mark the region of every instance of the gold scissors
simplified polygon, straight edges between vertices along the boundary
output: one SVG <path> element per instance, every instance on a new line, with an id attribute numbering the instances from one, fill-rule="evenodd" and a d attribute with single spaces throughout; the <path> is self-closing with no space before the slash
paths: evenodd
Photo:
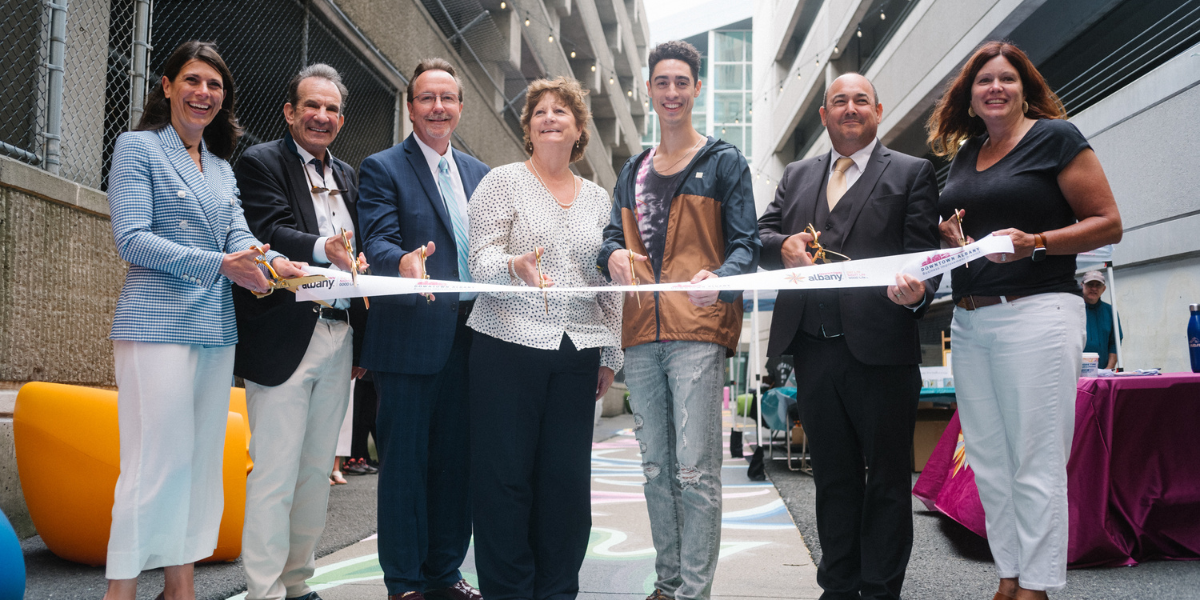
<path id="1" fill-rule="evenodd" d="M 419 257 L 421 257 L 421 277 L 423 281 L 430 277 L 430 271 L 425 269 L 425 246 L 421 246 L 417 252 Z M 429 304 L 434 300 L 430 300 L 430 296 L 425 293 L 425 304 Z"/>
<path id="2" fill-rule="evenodd" d="M 349 232 L 343 228 L 340 228 L 343 245 L 351 260 L 351 274 L 353 286 L 357 287 L 357 275 L 360 269 L 360 263 L 349 238 Z M 365 296 L 363 297 L 365 308 L 369 309 L 369 299 Z"/>
<path id="3" fill-rule="evenodd" d="M 838 252 L 826 249 L 820 244 L 819 240 L 820 232 L 816 231 L 811 222 L 803 232 L 812 236 L 813 240 L 805 245 L 815 249 L 813 253 L 813 260 L 814 264 L 823 264 L 831 262 L 826 254 L 832 254 L 846 261 L 853 260 L 847 256 Z"/>
<path id="4" fill-rule="evenodd" d="M 539 249 L 535 249 L 535 264 L 538 274 L 538 287 L 543 290 L 543 296 L 546 314 L 548 314 L 548 297 L 545 291 L 544 277 L 540 265 L 541 260 L 544 250 Z"/>
<path id="5" fill-rule="evenodd" d="M 965 247 L 967 244 L 966 237 L 962 228 L 962 222 L 963 218 L 958 209 L 954 209 L 954 218 L 956 219 L 959 232 L 959 243 L 960 247 Z M 969 269 L 969 261 L 964 266 Z"/>
<path id="6" fill-rule="evenodd" d="M 634 266 L 634 259 L 632 251 L 627 251 L 628 255 L 630 268 L 632 285 L 635 286 L 639 285 L 639 281 Z M 634 294 L 637 300 L 640 309 L 642 306 L 640 300 L 640 292 L 635 291 Z"/>
<path id="7" fill-rule="evenodd" d="M 285 279 L 279 276 L 267 260 L 265 250 L 259 246 L 251 246 L 252 249 L 258 252 L 259 256 L 255 257 L 255 262 L 265 267 L 270 276 L 269 289 L 264 293 L 252 292 L 258 299 L 268 296 L 278 289 L 285 289 L 294 293 L 302 285 L 328 279 L 323 275 L 311 275 L 295 278 Z M 326 301 L 316 300 L 320 304 L 331 307 Z"/>

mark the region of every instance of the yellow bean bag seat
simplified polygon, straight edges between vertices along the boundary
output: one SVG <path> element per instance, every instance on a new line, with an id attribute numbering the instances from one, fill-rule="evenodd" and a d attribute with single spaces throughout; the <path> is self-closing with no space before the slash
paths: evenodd
<path id="1" fill-rule="evenodd" d="M 18 394 L 13 419 L 16 455 L 19 475 L 29 513 L 39 534 L 48 548 L 60 558 L 94 566 L 105 565 L 115 487 L 120 470 L 117 392 L 85 387 L 39 382 L 23 385 Z M 248 451 L 249 431 L 244 390 L 232 388 L 223 460 L 224 507 L 216 551 L 203 562 L 232 561 L 240 555 L 245 503 L 246 479 L 252 465 Z"/>

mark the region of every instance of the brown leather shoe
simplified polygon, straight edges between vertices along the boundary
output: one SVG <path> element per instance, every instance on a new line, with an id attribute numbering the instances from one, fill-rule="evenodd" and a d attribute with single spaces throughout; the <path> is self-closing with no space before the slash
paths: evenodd
<path id="1" fill-rule="evenodd" d="M 425 592 L 425 598 L 432 600 L 483 600 L 483 596 L 464 579 L 457 582 L 454 586 L 437 590 L 432 590 Z"/>
<path id="2" fill-rule="evenodd" d="M 413 591 L 388 595 L 388 600 L 427 600 L 421 592 Z"/>

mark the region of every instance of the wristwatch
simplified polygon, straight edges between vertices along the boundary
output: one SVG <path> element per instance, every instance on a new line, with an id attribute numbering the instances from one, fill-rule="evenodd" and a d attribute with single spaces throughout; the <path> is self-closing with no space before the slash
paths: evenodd
<path id="1" fill-rule="evenodd" d="M 1043 234 L 1034 234 L 1035 247 L 1032 252 L 1031 261 L 1036 262 L 1044 260 L 1047 255 L 1047 251 L 1045 242 L 1045 238 Z"/>

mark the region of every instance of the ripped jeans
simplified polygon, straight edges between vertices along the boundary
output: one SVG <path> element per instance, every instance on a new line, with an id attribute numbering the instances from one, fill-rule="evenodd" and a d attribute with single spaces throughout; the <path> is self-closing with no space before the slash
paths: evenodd
<path id="1" fill-rule="evenodd" d="M 726 348 L 714 343 L 687 341 L 646 343 L 626 349 L 624 368 L 646 480 L 644 489 L 656 553 L 656 588 L 679 600 L 709 599 L 720 547 L 722 496 L 720 476 L 722 464 L 721 396 Z"/>

